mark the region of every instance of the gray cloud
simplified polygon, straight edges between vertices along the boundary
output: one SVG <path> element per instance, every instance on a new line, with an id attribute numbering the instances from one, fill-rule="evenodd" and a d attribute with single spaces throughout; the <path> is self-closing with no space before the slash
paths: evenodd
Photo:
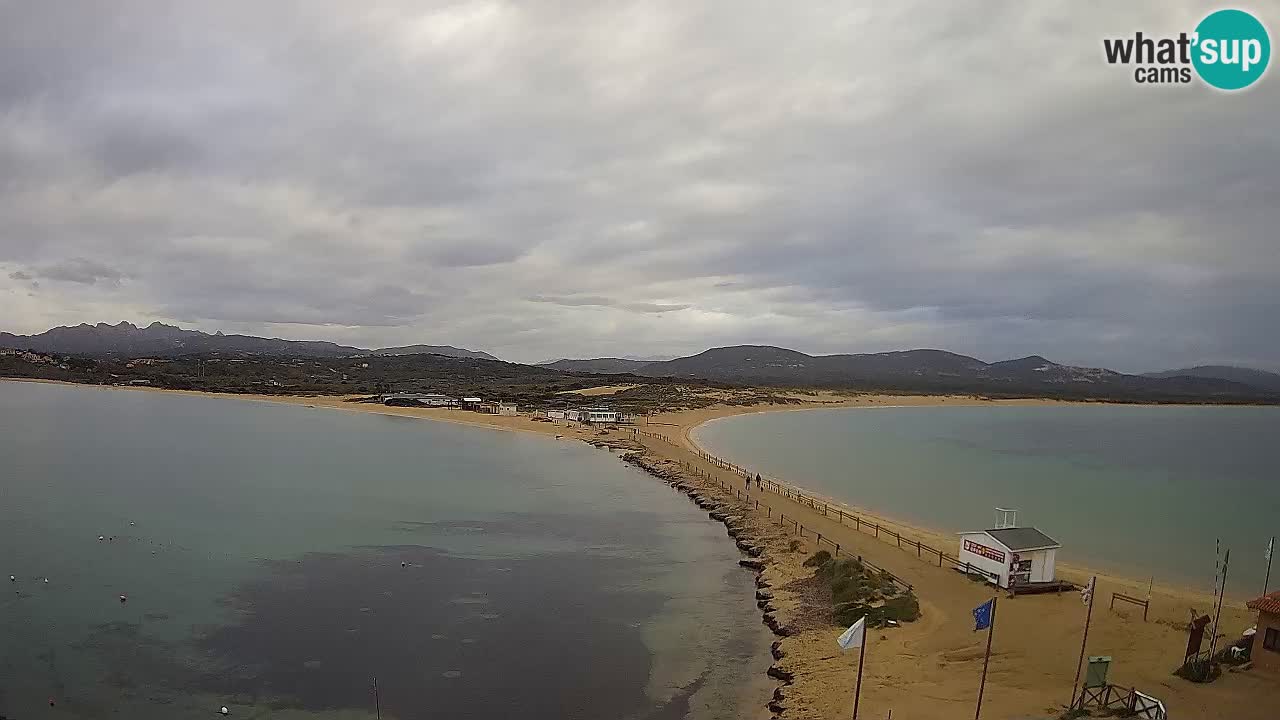
<path id="1" fill-rule="evenodd" d="M 332 0 L 175 2 L 162 14 L 145 0 L 83 0 L 72 14 L 56 3 L 0 3 L 0 263 L 23 290 L 2 329 L 29 332 L 64 323 L 162 319 L 197 327 L 378 345 L 430 342 L 478 347 L 518 361 L 568 356 L 684 354 L 715 344 L 761 342 L 826 353 L 941 346 L 992 360 L 1036 351 L 1065 362 L 1140 370 L 1201 362 L 1235 362 L 1280 369 L 1280 337 L 1270 330 L 1280 306 L 1279 142 L 1270 126 L 1280 110 L 1280 80 L 1270 76 L 1246 93 L 1227 95 L 1201 87 L 1138 87 L 1124 70 L 1102 62 L 1101 37 L 1135 32 L 1177 33 L 1216 6 L 1198 2 L 1138 2 L 1083 8 L 994 1 L 981 11 L 921 2 L 860 7 L 842 3 L 642 3 L 383 2 L 365 10 Z M 1263 19 L 1280 17 L 1280 2 L 1253 5 Z"/>
<path id="2" fill-rule="evenodd" d="M 103 263 L 81 257 L 74 257 L 36 268 L 38 276 L 51 280 L 89 285 L 100 283 L 113 286 L 119 285 L 123 276 L 121 272 Z M 10 278 L 25 279 L 26 273 L 11 273 Z"/>

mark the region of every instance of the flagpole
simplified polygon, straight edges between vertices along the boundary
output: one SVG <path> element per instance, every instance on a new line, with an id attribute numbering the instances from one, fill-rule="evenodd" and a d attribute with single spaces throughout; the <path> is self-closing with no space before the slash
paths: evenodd
<path id="1" fill-rule="evenodd" d="M 1269 585 L 1269 579 L 1274 551 L 1274 546 L 1275 538 L 1273 535 L 1268 546 L 1266 575 L 1264 581 L 1264 585 L 1262 595 L 1266 596 Z"/>
<path id="2" fill-rule="evenodd" d="M 859 649 L 858 673 L 855 690 L 855 699 L 853 711 L 853 720 L 857 720 L 860 697 L 860 691 L 863 673 L 863 669 L 865 654 L 865 649 L 867 642 L 865 624 L 862 633 L 863 637 Z"/>
<path id="3" fill-rule="evenodd" d="M 1091 621 L 1091 616 L 1096 588 L 1096 576 L 1094 576 L 1090 584 L 1090 593 L 1089 602 L 1084 629 L 1080 654 L 1077 664 L 1077 669 L 1075 679 L 1073 683 L 1072 696 L 1068 711 L 1073 709 L 1079 684 L 1081 671 L 1086 649 L 1088 633 Z"/>
<path id="4" fill-rule="evenodd" d="M 998 597 L 993 597 L 992 602 L 990 624 L 988 631 L 988 638 L 984 658 L 984 662 L 980 686 L 975 714 L 975 720 L 979 720 L 985 686 L 990 654 L 996 619 L 996 609 Z"/>

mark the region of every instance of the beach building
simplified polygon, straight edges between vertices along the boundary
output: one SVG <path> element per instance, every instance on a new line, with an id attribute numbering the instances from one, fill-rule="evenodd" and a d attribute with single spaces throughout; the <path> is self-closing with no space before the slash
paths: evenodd
<path id="1" fill-rule="evenodd" d="M 394 406 L 457 407 L 459 401 L 446 395 L 435 393 L 391 393 L 382 396 L 383 405 Z"/>
<path id="2" fill-rule="evenodd" d="M 620 413 L 609 408 L 601 407 L 592 407 L 577 410 L 579 421 L 590 423 L 615 423 L 619 421 Z"/>
<path id="3" fill-rule="evenodd" d="M 480 403 L 476 406 L 475 410 L 482 413 L 503 416 L 513 416 L 517 415 L 517 409 L 516 405 L 508 403 L 490 401 Z"/>
<path id="4" fill-rule="evenodd" d="M 1062 545 L 1034 527 L 1017 527 L 1015 511 L 999 510 L 1002 520 L 992 529 L 960 533 L 959 561 L 983 572 L 989 581 L 1004 589 L 1034 586 L 1040 584 L 1053 584 L 1055 580 L 1056 550 Z"/>
<path id="5" fill-rule="evenodd" d="M 562 410 L 549 410 L 545 412 L 545 416 L 549 419 L 555 420 L 558 419 L 567 419 L 566 411 Z"/>
<path id="6" fill-rule="evenodd" d="M 478 397 L 462 397 L 460 403 L 461 407 L 466 410 L 479 411 L 483 402 L 482 398 Z"/>
<path id="7" fill-rule="evenodd" d="M 1246 603 L 1249 609 L 1259 613 L 1250 658 L 1256 668 L 1273 673 L 1280 674 L 1280 591 L 1276 591 Z"/>

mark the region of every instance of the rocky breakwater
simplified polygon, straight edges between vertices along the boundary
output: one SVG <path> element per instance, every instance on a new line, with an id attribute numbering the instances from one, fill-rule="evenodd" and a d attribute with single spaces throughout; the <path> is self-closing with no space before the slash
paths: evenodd
<path id="1" fill-rule="evenodd" d="M 766 672 L 779 683 L 767 705 L 775 717 L 804 717 L 809 713 L 792 711 L 793 707 L 808 704 L 793 688 L 806 675 L 806 664 L 799 658 L 792 658 L 792 643 L 813 644 L 812 632 L 821 628 L 823 637 L 829 633 L 832 605 L 823 588 L 815 582 L 812 570 L 803 566 L 807 548 L 807 541 L 790 535 L 787 530 L 771 522 L 763 509 L 754 509 L 749 499 L 740 499 L 714 479 L 693 474 L 678 461 L 654 456 L 637 443 L 611 445 L 624 451 L 623 459 L 640 467 L 682 493 L 706 512 L 710 518 L 724 524 L 727 533 L 744 555 L 739 564 L 755 573 L 756 600 L 762 614 L 762 622 L 778 637 L 770 646 L 774 662 Z"/>

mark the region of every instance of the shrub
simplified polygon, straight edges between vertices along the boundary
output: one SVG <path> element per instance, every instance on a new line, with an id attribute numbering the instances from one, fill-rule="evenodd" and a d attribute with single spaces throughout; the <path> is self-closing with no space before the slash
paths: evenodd
<path id="1" fill-rule="evenodd" d="M 912 592 L 901 589 L 891 575 L 883 571 L 868 572 L 864 564 L 856 558 L 834 559 L 825 551 L 819 551 L 805 561 L 804 566 L 816 567 L 815 575 L 825 581 L 830 589 L 835 623 L 844 625 L 851 624 L 866 615 L 869 626 L 881 626 L 888 620 L 911 622 L 919 618 L 921 614 L 918 601 Z"/>
<path id="2" fill-rule="evenodd" d="M 824 565 L 832 559 L 830 552 L 823 550 L 819 550 L 803 562 L 803 566 L 808 567 L 818 567 Z"/>
<path id="3" fill-rule="evenodd" d="M 885 619 L 889 619 L 901 622 L 912 622 L 918 619 L 921 615 L 918 599 L 909 592 L 885 601 L 882 607 Z"/>

